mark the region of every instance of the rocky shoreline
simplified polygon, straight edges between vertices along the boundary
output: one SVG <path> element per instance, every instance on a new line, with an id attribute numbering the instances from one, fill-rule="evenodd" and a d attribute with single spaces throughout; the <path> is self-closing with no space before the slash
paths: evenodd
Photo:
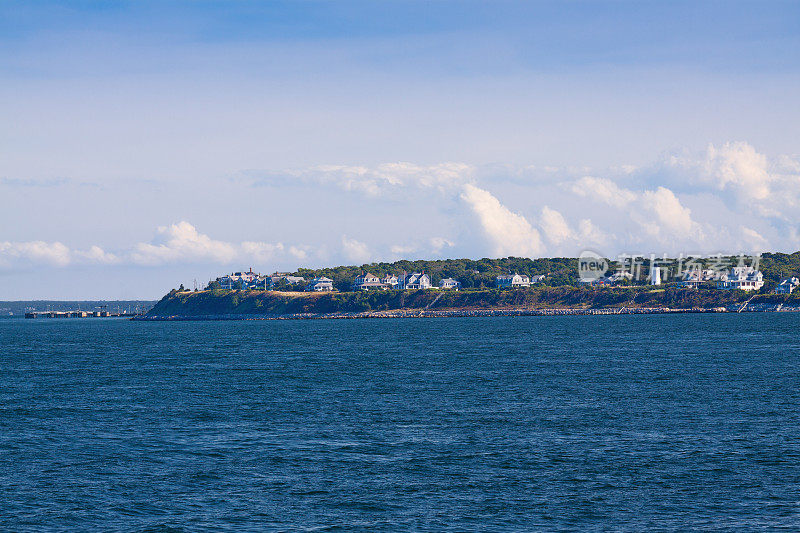
<path id="1" fill-rule="evenodd" d="M 592 309 L 469 309 L 444 310 L 405 309 L 378 311 L 323 313 L 299 313 L 276 315 L 240 314 L 178 315 L 163 316 L 159 315 L 149 315 L 135 317 L 134 320 L 156 321 L 178 321 L 199 320 L 203 321 L 222 320 L 300 320 L 325 319 L 411 318 L 483 317 L 511 316 L 578 316 L 601 315 L 654 314 L 749 312 L 800 312 L 800 307 L 792 307 L 777 305 L 756 304 L 739 307 L 697 308 L 678 309 L 665 307 L 643 308 L 624 307 L 618 308 Z"/>

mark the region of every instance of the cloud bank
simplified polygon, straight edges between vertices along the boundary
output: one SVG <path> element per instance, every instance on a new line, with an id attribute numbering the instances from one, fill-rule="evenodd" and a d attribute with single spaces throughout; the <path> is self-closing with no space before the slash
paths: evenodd
<path id="1" fill-rule="evenodd" d="M 622 166 L 610 169 L 512 167 L 508 165 L 480 166 L 451 162 L 429 165 L 400 162 L 369 166 L 324 166 L 244 178 L 254 190 L 264 185 L 287 187 L 287 198 L 298 198 L 309 188 L 326 188 L 326 196 L 358 197 L 357 206 L 368 206 L 372 211 L 346 214 L 355 224 L 337 234 L 325 229 L 311 233 L 301 242 L 235 240 L 203 232 L 186 220 L 156 228 L 151 240 L 110 249 L 97 245 L 77 249 L 59 241 L 0 241 L 0 268 L 8 270 L 43 266 L 57 268 L 85 265 L 130 265 L 144 267 L 187 264 L 208 265 L 210 269 L 264 265 L 292 267 L 314 264 L 358 264 L 371 261 L 421 257 L 577 255 L 582 249 L 595 249 L 610 255 L 621 253 L 732 253 L 771 250 L 794 251 L 800 248 L 800 162 L 792 155 L 767 156 L 746 142 L 730 142 L 693 153 L 686 151 L 664 155 L 651 165 L 639 168 Z M 372 224 L 381 224 L 385 206 L 402 205 L 403 219 L 388 231 L 362 232 Z M 430 212 L 414 212 L 421 200 L 438 218 L 452 222 L 447 226 L 425 223 Z M 412 232 L 404 228 L 409 219 L 424 221 Z M 302 215 L 325 217 L 309 211 Z"/>

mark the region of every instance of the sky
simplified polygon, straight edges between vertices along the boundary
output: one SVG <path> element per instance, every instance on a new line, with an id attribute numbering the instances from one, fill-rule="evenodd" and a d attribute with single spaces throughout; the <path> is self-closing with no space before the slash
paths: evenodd
<path id="1" fill-rule="evenodd" d="M 229 271 L 251 268 L 259 272 L 401 259 L 574 256 L 587 249 L 612 258 L 620 254 L 702 254 L 800 251 L 800 2 L 602 2 L 341 1 L 227 2 L 33 2 L 8 0 L 0 3 L 0 299 L 157 298 L 178 284 L 201 285 Z"/>

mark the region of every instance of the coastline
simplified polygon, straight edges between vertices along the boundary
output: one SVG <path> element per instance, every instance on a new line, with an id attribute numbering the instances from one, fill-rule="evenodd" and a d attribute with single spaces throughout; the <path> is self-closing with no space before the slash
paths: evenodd
<path id="1" fill-rule="evenodd" d="M 258 314 L 234 314 L 162 315 L 148 315 L 133 317 L 132 320 L 151 321 L 169 321 L 288 320 L 371 319 L 404 318 L 494 317 L 545 316 L 586 316 L 609 315 L 660 314 L 714 313 L 763 312 L 800 312 L 800 307 L 792 307 L 777 305 L 756 304 L 742 308 L 719 307 L 715 308 L 679 308 L 659 307 L 645 308 L 629 307 L 594 309 L 574 308 L 464 309 L 437 310 L 423 309 L 406 309 L 375 311 L 320 313 Z"/>

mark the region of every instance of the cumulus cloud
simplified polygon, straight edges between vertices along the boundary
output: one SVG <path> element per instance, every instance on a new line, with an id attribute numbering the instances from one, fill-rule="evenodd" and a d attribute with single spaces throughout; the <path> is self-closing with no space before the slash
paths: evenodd
<path id="1" fill-rule="evenodd" d="M 646 229 L 654 235 L 658 235 L 665 231 L 674 237 L 686 237 L 699 230 L 691 217 L 691 210 L 683 206 L 675 194 L 670 190 L 659 186 L 655 191 L 644 191 L 641 196 L 641 202 L 645 211 L 642 221 Z"/>
<path id="2" fill-rule="evenodd" d="M 65 245 L 59 242 L 30 241 L 28 242 L 5 242 L 0 242 L 0 263 L 8 265 L 14 262 L 39 263 L 54 266 L 65 266 L 71 263 L 72 259 L 72 254 L 69 248 Z"/>
<path id="3" fill-rule="evenodd" d="M 342 250 L 345 258 L 356 263 L 366 263 L 371 257 L 371 252 L 366 244 L 355 239 L 350 239 L 345 234 L 342 238 Z"/>
<path id="4" fill-rule="evenodd" d="M 797 218 L 797 208 L 800 203 L 800 162 L 796 158 L 784 155 L 772 158 L 758 151 L 751 145 L 745 142 L 729 142 L 719 146 L 709 145 L 703 153 L 682 152 L 665 156 L 662 161 L 650 168 L 642 171 L 643 176 L 651 175 L 665 186 L 688 193 L 708 192 L 717 196 L 733 209 L 746 210 L 750 214 L 788 221 Z"/>
<path id="5" fill-rule="evenodd" d="M 439 254 L 446 248 L 454 247 L 455 243 L 452 241 L 443 237 L 432 237 L 429 241 L 431 252 L 437 255 Z"/>
<path id="6" fill-rule="evenodd" d="M 461 199 L 471 208 L 492 248 L 492 253 L 497 256 L 536 256 L 542 252 L 542 245 L 539 232 L 533 227 L 525 217 L 508 209 L 499 200 L 486 190 L 467 183 L 463 188 Z"/>
<path id="7" fill-rule="evenodd" d="M 42 265 L 57 267 L 82 264 L 108 265 L 121 264 L 152 265 L 179 264 L 252 265 L 279 264 L 283 266 L 346 262 L 360 263 L 372 260 L 451 255 L 536 256 L 576 253 L 585 247 L 614 253 L 778 250 L 793 251 L 800 245 L 800 160 L 791 156 L 769 157 L 744 142 L 730 142 L 693 153 L 684 152 L 663 157 L 652 165 L 634 168 L 623 165 L 607 169 L 565 168 L 495 165 L 488 169 L 455 162 L 427 165 L 400 162 L 371 166 L 322 166 L 281 174 L 276 178 L 310 186 L 327 185 L 366 196 L 362 203 L 369 208 L 357 214 L 368 224 L 385 222 L 384 237 L 364 242 L 364 235 L 343 235 L 340 247 L 323 238 L 312 246 L 248 240 L 241 242 L 213 238 L 184 221 L 158 228 L 151 240 L 108 251 L 98 246 L 74 249 L 60 242 L 30 241 L 26 242 L 0 241 L 0 264 L 2 268 Z M 395 193 L 390 204 L 403 214 L 401 220 L 385 220 L 374 204 L 381 196 Z M 501 191 L 522 209 L 511 209 L 495 195 Z M 421 213 L 417 198 L 426 197 L 426 209 L 441 207 L 436 213 Z M 422 215 L 438 220 L 440 224 L 422 224 L 415 220 Z M 445 228 L 462 227 L 456 236 L 447 235 Z M 397 198 L 409 205 L 398 205 Z"/>
<path id="8" fill-rule="evenodd" d="M 395 244 L 390 247 L 390 251 L 392 255 L 396 257 L 400 257 L 404 255 L 410 254 L 416 251 L 418 249 L 414 246 Z"/>
<path id="9" fill-rule="evenodd" d="M 186 221 L 175 224 L 159 227 L 155 238 L 150 243 L 140 243 L 136 245 L 130 256 L 134 263 L 146 265 L 154 265 L 175 262 L 197 262 L 230 263 L 237 257 L 237 251 L 235 246 L 229 243 L 212 239 L 206 235 L 199 233 L 195 227 Z"/>
<path id="10" fill-rule="evenodd" d="M 571 186 L 571 189 L 575 194 L 593 199 L 618 208 L 624 207 L 636 199 L 636 195 L 631 191 L 622 188 L 612 181 L 607 179 L 588 176 L 580 179 Z"/>
<path id="11" fill-rule="evenodd" d="M 568 240 L 574 240 L 576 236 L 561 213 L 545 205 L 541 211 L 540 224 L 543 234 L 547 240 L 555 244 L 560 244 Z"/>
<path id="12" fill-rule="evenodd" d="M 252 184 L 257 185 L 281 183 L 300 184 L 315 184 L 332 185 L 346 191 L 358 192 L 371 196 L 377 196 L 392 191 L 412 187 L 436 190 L 440 192 L 451 190 L 473 178 L 475 167 L 464 163 L 446 162 L 433 165 L 422 165 L 406 162 L 394 162 L 373 166 L 333 165 L 322 165 L 299 170 L 292 170 L 249 178 Z"/>
<path id="13" fill-rule="evenodd" d="M 154 238 L 149 242 L 138 243 L 113 253 L 95 245 L 85 250 L 73 249 L 62 243 L 38 241 L 22 242 L 0 242 L 0 265 L 4 268 L 44 265 L 55 267 L 64 267 L 72 265 L 99 265 L 132 264 L 146 266 L 194 263 L 230 264 L 237 262 L 249 262 L 262 263 L 276 261 L 292 261 L 301 262 L 309 259 L 309 248 L 305 246 L 249 241 L 238 243 L 216 240 L 199 232 L 190 222 L 182 221 L 174 224 L 157 228 Z"/>
<path id="14" fill-rule="evenodd" d="M 75 251 L 73 255 L 90 263 L 105 264 L 107 265 L 119 263 L 121 261 L 120 257 L 112 253 L 106 251 L 98 246 L 94 245 L 87 250 L 83 251 Z"/>

